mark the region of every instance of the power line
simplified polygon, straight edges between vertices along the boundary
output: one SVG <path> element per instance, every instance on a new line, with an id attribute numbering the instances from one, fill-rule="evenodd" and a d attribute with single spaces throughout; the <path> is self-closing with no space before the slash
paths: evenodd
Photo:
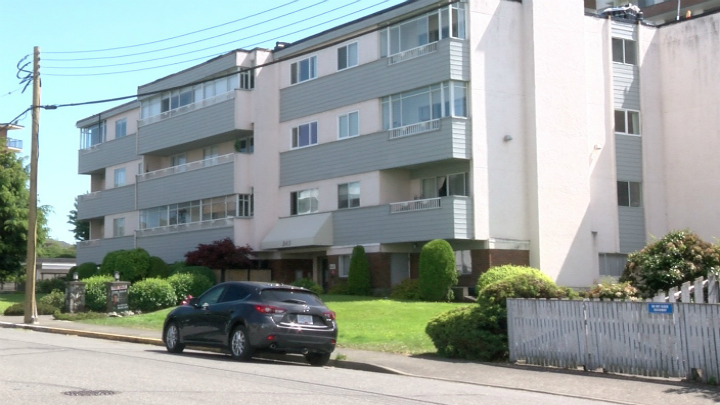
<path id="1" fill-rule="evenodd" d="M 27 112 L 31 111 L 33 107 L 31 106 L 19 114 L 12 120 L 2 126 L 3 130 L 8 128 L 12 125 L 14 125 L 20 120 L 23 115 L 27 114 Z"/>
<path id="2" fill-rule="evenodd" d="M 102 52 L 114 50 L 125 49 L 143 46 L 171 40 L 191 35 L 238 22 L 255 16 L 287 6 L 298 1 L 299 0 L 293 0 L 293 1 L 259 13 L 221 24 L 210 27 L 187 33 L 176 36 L 144 43 L 132 45 L 110 48 L 92 50 L 66 51 L 42 52 L 48 54 L 58 54 L 79 53 Z"/>

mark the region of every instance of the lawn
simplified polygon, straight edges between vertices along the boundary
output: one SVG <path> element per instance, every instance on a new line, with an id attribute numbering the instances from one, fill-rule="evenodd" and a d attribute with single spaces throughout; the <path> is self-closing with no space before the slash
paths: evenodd
<path id="1" fill-rule="evenodd" d="M 22 293 L 2 293 L 0 296 L 0 314 L 4 313 L 5 309 L 10 306 L 16 303 L 20 303 L 24 302 L 25 295 Z"/>
<path id="2" fill-rule="evenodd" d="M 428 321 L 439 314 L 455 308 L 468 305 L 459 303 L 435 303 L 408 301 L 400 301 L 378 298 L 335 295 L 323 295 L 322 298 L 328 307 L 336 312 L 339 330 L 338 347 L 409 354 L 435 352 L 435 348 L 424 330 Z M 169 309 L 159 311 L 130 317 L 94 319 L 81 321 L 87 323 L 152 330 L 160 330 Z M 21 302 L 24 294 L 1 294 L 0 299 L 0 311 L 15 302 Z M 12 300 L 6 304 L 6 299 Z"/>

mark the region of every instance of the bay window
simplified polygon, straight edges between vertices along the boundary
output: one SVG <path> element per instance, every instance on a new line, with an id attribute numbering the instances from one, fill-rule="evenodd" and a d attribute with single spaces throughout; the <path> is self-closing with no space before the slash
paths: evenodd
<path id="1" fill-rule="evenodd" d="M 387 130 L 406 126 L 450 116 L 467 117 L 467 91 L 465 82 L 449 81 L 385 97 L 382 98 L 383 128 Z"/>
<path id="2" fill-rule="evenodd" d="M 462 39 L 466 39 L 466 23 L 463 3 L 456 3 L 424 15 L 412 20 L 395 25 L 380 31 L 380 41 L 381 57 L 391 56 L 396 54 L 450 37 Z"/>

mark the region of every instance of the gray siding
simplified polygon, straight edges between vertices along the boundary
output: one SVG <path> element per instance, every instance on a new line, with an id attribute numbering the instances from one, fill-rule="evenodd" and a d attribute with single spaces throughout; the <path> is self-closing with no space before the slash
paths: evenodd
<path id="1" fill-rule="evenodd" d="M 451 159 L 469 159 L 471 154 L 470 139 L 470 120 L 447 118 L 442 120 L 440 130 L 390 140 L 388 131 L 318 145 L 282 153 L 280 157 L 280 186 L 284 186 L 355 174 Z M 308 162 L 322 162 L 322 164 L 308 164 Z"/>
<path id="2" fill-rule="evenodd" d="M 613 96 L 615 108 L 633 110 L 640 110 L 639 74 L 638 66 L 613 63 Z"/>
<path id="3" fill-rule="evenodd" d="M 441 202 L 441 208 L 391 214 L 389 205 L 333 211 L 333 227 L 334 245 L 338 246 L 368 243 L 391 243 L 425 241 L 435 239 L 471 239 L 472 220 L 471 213 L 472 199 L 464 197 L 442 197 Z"/>
<path id="4" fill-rule="evenodd" d="M 107 253 L 119 250 L 126 250 L 134 248 L 134 236 L 127 236 L 125 237 L 102 239 L 91 241 L 84 243 L 79 243 L 76 250 L 77 254 L 77 264 L 79 265 L 86 262 L 93 262 L 97 264 L 101 264 L 103 259 Z"/>
<path id="5" fill-rule="evenodd" d="M 449 39 L 438 42 L 437 51 L 388 66 L 387 57 L 357 67 L 328 75 L 306 82 L 282 89 L 280 93 L 280 121 L 282 122 L 373 99 L 452 79 L 456 80 L 469 81 L 469 54 L 467 41 Z"/>
<path id="6" fill-rule="evenodd" d="M 138 154 L 147 154 L 164 150 L 202 140 L 209 145 L 226 139 L 212 139 L 216 135 L 226 134 L 236 129 L 235 120 L 235 99 L 231 99 L 219 103 L 147 125 L 138 128 Z"/>
<path id="7" fill-rule="evenodd" d="M 627 181 L 642 182 L 642 138 L 639 136 L 615 135 L 616 164 L 617 174 L 617 180 L 622 181 Z"/>
<path id="8" fill-rule="evenodd" d="M 106 190 L 85 197 L 78 200 L 78 219 L 82 220 L 85 219 L 96 218 L 119 213 L 135 211 L 135 184 Z"/>
<path id="9" fill-rule="evenodd" d="M 644 214 L 644 209 L 640 207 L 619 207 L 619 230 L 620 252 L 625 253 L 633 252 L 643 248 L 646 242 Z"/>
<path id="10" fill-rule="evenodd" d="M 191 201 L 200 199 L 233 194 L 234 190 L 234 163 L 230 162 L 195 170 L 188 171 L 154 179 L 138 182 L 138 209 L 145 209 L 175 203 Z"/>
<path id="11" fill-rule="evenodd" d="M 136 134 L 132 134 L 124 137 L 99 144 L 92 148 L 78 151 L 78 174 L 89 174 L 95 171 L 108 167 L 131 161 L 140 159 L 136 152 Z"/>
<path id="12" fill-rule="evenodd" d="M 197 66 L 166 77 L 145 85 L 138 87 L 138 94 L 161 90 L 196 82 L 222 72 L 233 67 L 237 66 L 236 61 L 236 51 L 233 51 L 228 54 L 216 58 Z"/>
<path id="13" fill-rule="evenodd" d="M 602 276 L 608 275 L 606 276 L 621 277 L 625 265 L 627 261 L 627 255 L 623 254 L 607 253 L 599 253 L 599 274 Z"/>
<path id="14" fill-rule="evenodd" d="M 214 241 L 223 239 L 227 237 L 233 239 L 233 226 L 222 228 L 217 228 L 204 230 L 172 233 L 161 235 L 142 237 L 137 237 L 137 246 L 148 251 L 150 255 L 162 258 L 165 262 L 170 263 L 177 261 L 183 261 L 185 253 L 195 250 L 198 244 L 208 244 Z"/>
<path id="15" fill-rule="evenodd" d="M 612 20 L 611 24 L 612 36 L 618 38 L 628 39 L 637 41 L 637 24 L 625 23 Z"/>

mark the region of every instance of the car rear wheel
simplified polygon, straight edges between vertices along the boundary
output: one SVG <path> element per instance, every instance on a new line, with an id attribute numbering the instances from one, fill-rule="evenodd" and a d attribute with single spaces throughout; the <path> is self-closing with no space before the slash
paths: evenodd
<path id="1" fill-rule="evenodd" d="M 245 327 L 240 325 L 235 328 L 232 333 L 230 339 L 230 349 L 232 357 L 237 360 L 241 361 L 245 361 L 249 360 L 252 356 L 252 350 L 249 343 L 249 338 L 246 331 Z"/>
<path id="2" fill-rule="evenodd" d="M 169 324 L 165 331 L 165 335 L 164 337 L 166 348 L 168 352 L 175 353 L 182 353 L 186 345 L 180 341 L 179 329 L 174 322 Z"/>
<path id="3" fill-rule="evenodd" d="M 325 366 L 329 361 L 330 357 L 330 353 L 309 353 L 305 355 L 306 360 L 310 365 L 315 366 Z"/>

